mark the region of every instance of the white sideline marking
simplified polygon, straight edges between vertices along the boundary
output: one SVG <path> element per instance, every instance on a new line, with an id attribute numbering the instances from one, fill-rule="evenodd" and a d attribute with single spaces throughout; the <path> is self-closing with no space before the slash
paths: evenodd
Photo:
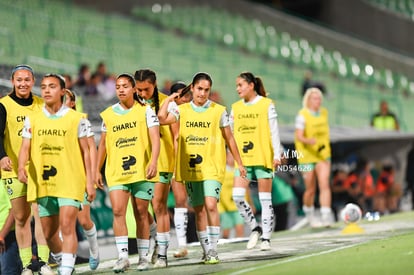
<path id="1" fill-rule="evenodd" d="M 349 245 L 347 246 L 334 248 L 329 250 L 323 251 L 316 253 L 301 256 L 280 261 L 273 263 L 266 264 L 259 267 L 253 267 L 238 271 L 231 273 L 228 274 L 233 275 L 243 274 L 248 272 L 257 271 L 261 269 L 282 264 L 304 259 L 312 257 L 330 253 L 342 250 L 343 249 L 350 248 L 364 243 L 366 242 L 361 242 L 363 243 L 358 243 Z"/>

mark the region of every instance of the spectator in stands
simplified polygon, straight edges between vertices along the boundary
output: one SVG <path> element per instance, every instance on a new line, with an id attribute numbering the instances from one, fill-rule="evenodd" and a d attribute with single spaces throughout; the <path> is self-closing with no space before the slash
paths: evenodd
<path id="1" fill-rule="evenodd" d="M 150 229 L 148 207 L 152 197 L 154 185 L 150 180 L 158 177 L 157 164 L 160 147 L 160 140 L 159 123 L 155 113 L 149 106 L 145 106 L 135 100 L 135 78 L 131 75 L 125 73 L 118 76 L 116 82 L 116 91 L 119 102 L 105 109 L 101 114 L 103 120 L 101 137 L 98 149 L 97 164 L 97 182 L 100 187 L 103 183 L 102 176 L 100 172 L 106 157 L 105 168 L 105 174 L 106 182 L 109 188 L 109 194 L 114 218 L 113 227 L 118 254 L 118 258 L 112 270 L 116 273 L 123 272 L 129 268 L 128 249 L 128 232 L 126 222 L 126 214 L 128 202 L 132 194 L 134 201 L 134 213 L 137 224 L 137 241 L 139 257 L 138 270 L 145 270 L 149 268 L 148 258 Z M 118 146 L 119 140 L 125 142 L 123 146 Z M 125 158 L 115 156 L 129 156 Z"/>
<path id="2" fill-rule="evenodd" d="M 63 74 L 62 76 L 64 77 L 65 81 L 66 89 L 70 89 L 69 90 L 73 89 L 74 84 L 72 80 L 72 78 L 70 74 Z"/>
<path id="3" fill-rule="evenodd" d="M 393 166 L 389 163 L 385 163 L 382 168 L 375 187 L 376 189 L 374 203 L 374 209 L 381 214 L 390 213 L 394 213 L 399 211 L 399 202 L 401 195 L 401 185 L 395 182 L 395 171 Z"/>
<path id="4" fill-rule="evenodd" d="M 239 148 L 242 159 L 246 166 L 248 172 L 247 175 L 248 182 L 255 178 L 258 182 L 259 198 L 262 210 L 261 215 L 261 224 L 256 220 L 248 203 L 245 199 L 247 185 L 246 178 L 243 178 L 236 169 L 233 192 L 233 198 L 241 215 L 250 228 L 251 232 L 247 245 L 247 249 L 253 249 L 261 236 L 261 250 L 271 250 L 270 239 L 274 224 L 274 214 L 272 206 L 272 185 L 273 171 L 281 162 L 281 157 L 282 149 L 280 141 L 276 110 L 273 101 L 268 98 L 261 78 L 255 76 L 250 72 L 243 72 L 236 77 L 236 89 L 238 94 L 241 99 L 232 104 L 230 119 L 235 139 Z"/>
<path id="5" fill-rule="evenodd" d="M 100 81 L 104 83 L 109 77 L 110 76 L 107 71 L 107 68 L 105 62 L 102 61 L 98 63 L 95 72 L 93 74 L 100 76 Z"/>
<path id="6" fill-rule="evenodd" d="M 348 192 L 351 202 L 359 205 L 364 212 L 369 212 L 373 211 L 373 203 L 375 192 L 374 180 L 371 173 L 370 168 L 370 164 L 367 160 L 363 158 L 358 158 L 355 169 L 352 170 L 347 177 L 344 183 L 344 187 Z"/>
<path id="7" fill-rule="evenodd" d="M 317 81 L 314 81 L 312 78 L 312 71 L 308 70 L 304 72 L 304 78 L 302 84 L 301 96 L 303 97 L 306 91 L 310 88 L 315 87 L 313 88 L 318 88 L 322 93 L 322 94 L 326 95 L 326 89 L 325 85 L 321 82 Z"/>
<path id="8" fill-rule="evenodd" d="M 334 212 L 335 218 L 338 221 L 338 215 L 343 208 L 346 204 L 351 202 L 352 199 L 348 191 L 348 189 L 345 185 L 348 175 L 348 168 L 346 164 L 339 164 L 332 174 L 331 188 L 332 192 L 332 208 Z"/>
<path id="9" fill-rule="evenodd" d="M 78 214 L 78 220 L 84 231 L 86 235 L 86 238 L 89 244 L 89 265 L 92 270 L 96 270 L 98 266 L 100 261 L 99 254 L 99 250 L 97 236 L 97 232 L 95 224 L 92 220 L 90 214 L 90 203 L 87 199 L 87 193 L 85 193 L 85 197 L 82 203 L 82 210 Z M 94 136 L 89 120 L 85 119 L 85 122 L 89 123 L 88 125 L 88 135 L 87 133 L 88 144 L 91 160 L 91 172 L 94 178 L 96 175 L 96 161 L 97 151 Z M 65 105 L 71 109 L 76 110 L 76 97 L 74 93 L 68 89 L 65 89 Z"/>
<path id="10" fill-rule="evenodd" d="M 76 218 L 86 189 L 88 195 L 87 198 L 90 202 L 94 200 L 96 194 L 92 178 L 90 156 L 86 137 L 87 127 L 82 115 L 66 107 L 63 102 L 65 91 L 65 82 L 62 76 L 54 74 L 47 74 L 42 79 L 40 87 L 45 104 L 41 111 L 32 114 L 26 117 L 22 134 L 23 139 L 19 153 L 18 162 L 18 177 L 20 181 L 28 185 L 27 200 L 37 202 L 43 231 L 49 247 L 55 260 L 59 264 L 58 273 L 64 275 L 73 273 L 75 264 L 77 247 L 76 228 Z M 37 148 L 47 146 L 55 150 L 53 155 L 45 154 Z M 52 129 L 60 134 L 47 134 Z M 30 170 L 25 166 L 30 158 Z M 46 170 L 44 163 L 48 165 Z M 30 177 L 35 174 L 35 178 Z"/>
<path id="11" fill-rule="evenodd" d="M 317 88 L 309 88 L 303 97 L 302 103 L 303 107 L 299 112 L 296 118 L 295 129 L 295 148 L 299 155 L 298 159 L 299 169 L 302 173 L 305 185 L 305 191 L 303 197 L 303 211 L 311 226 L 316 227 L 322 226 L 327 227 L 331 226 L 333 220 L 331 208 L 331 191 L 329 182 L 331 166 L 331 153 L 328 114 L 327 108 L 322 107 L 323 93 Z M 317 222 L 314 217 L 314 205 L 317 183 L 319 188 L 319 200 L 321 216 L 321 223 Z"/>
<path id="12" fill-rule="evenodd" d="M 398 131 L 400 127 L 399 128 L 399 123 L 397 117 L 394 113 L 390 111 L 388 106 L 388 102 L 384 100 L 383 99 L 380 103 L 380 108 L 379 112 L 374 114 L 371 119 L 371 126 L 379 130 Z"/>
<path id="13" fill-rule="evenodd" d="M 161 92 L 166 95 L 169 95 L 172 87 L 173 83 L 170 79 L 166 79 L 163 83 L 163 85 L 161 89 Z"/>
<path id="14" fill-rule="evenodd" d="M 411 193 L 411 207 L 413 211 L 414 209 L 414 142 L 412 146 L 412 147 L 408 153 L 407 157 L 407 161 L 405 175 L 406 186 L 404 192 L 406 194 Z"/>
<path id="15" fill-rule="evenodd" d="M 221 96 L 219 92 L 217 91 L 212 91 L 210 94 L 209 99 L 217 103 L 222 104 L 223 104 L 223 101 Z"/>
<path id="16" fill-rule="evenodd" d="M 75 81 L 75 86 L 82 88 L 87 86 L 89 83 L 91 75 L 90 70 L 90 68 L 88 64 L 82 64 L 79 68 L 77 78 Z"/>
<path id="17" fill-rule="evenodd" d="M 0 100 L 0 156 L 1 176 L 5 188 L 7 188 L 12 207 L 12 211 L 15 221 L 16 236 L 19 247 L 19 254 L 26 274 L 32 274 L 32 232 L 31 228 L 32 212 L 35 218 L 37 231 L 35 235 L 41 267 L 40 271 L 44 274 L 52 274 L 50 267 L 46 264 L 49 258 L 49 251 L 42 231 L 38 214 L 37 207 L 33 207 L 33 212 L 30 204 L 27 200 L 27 185 L 18 180 L 18 154 L 21 147 L 21 136 L 25 117 L 40 111 L 44 100 L 32 93 L 32 89 L 35 83 L 34 72 L 30 66 L 22 64 L 13 68 L 11 76 L 11 80 L 13 87 L 11 93 Z"/>
<path id="18" fill-rule="evenodd" d="M 90 78 L 85 88 L 85 90 L 84 94 L 88 96 L 95 96 L 101 93 L 99 91 L 99 86 L 102 85 L 102 78 L 100 74 L 94 73 L 93 73 Z"/>

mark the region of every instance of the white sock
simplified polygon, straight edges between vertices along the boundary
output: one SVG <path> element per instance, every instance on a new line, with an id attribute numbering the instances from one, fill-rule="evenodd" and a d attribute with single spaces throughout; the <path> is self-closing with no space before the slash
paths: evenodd
<path id="1" fill-rule="evenodd" d="M 128 259 L 128 236 L 116 236 L 115 239 L 116 245 L 118 252 L 118 258 Z"/>
<path id="2" fill-rule="evenodd" d="M 262 224 L 262 232 L 263 230 L 262 237 L 264 239 L 270 239 L 273 231 L 274 223 L 274 215 L 272 203 L 271 193 L 269 192 L 259 192 L 259 194 L 258 194 L 262 210 L 261 216 Z"/>
<path id="3" fill-rule="evenodd" d="M 59 269 L 59 274 L 65 275 L 67 274 L 71 274 L 74 269 L 76 257 L 76 254 L 68 253 L 62 253 L 62 260 L 61 264 L 58 269 Z"/>
<path id="4" fill-rule="evenodd" d="M 251 230 L 255 229 L 258 225 L 252 210 L 250 206 L 245 199 L 246 189 L 244 188 L 239 187 L 235 187 L 234 186 L 232 195 L 235 203 L 241 216 L 242 216 L 245 222 L 250 228 Z"/>
<path id="5" fill-rule="evenodd" d="M 160 254 L 158 255 L 166 256 L 167 254 L 167 250 L 169 245 L 170 237 L 170 233 L 168 232 L 164 232 L 162 233 L 157 233 L 157 234 L 156 238 L 159 249 L 158 253 Z"/>
<path id="6" fill-rule="evenodd" d="M 313 222 L 315 209 L 314 206 L 307 206 L 303 205 L 302 208 L 303 211 L 308 222 L 311 223 Z"/>
<path id="7" fill-rule="evenodd" d="M 149 240 L 147 239 L 137 239 L 138 252 L 139 256 L 139 257 L 143 259 L 148 257 L 149 247 Z"/>
<path id="8" fill-rule="evenodd" d="M 332 215 L 332 211 L 330 207 L 321 207 L 320 210 L 321 215 L 322 219 L 331 219 Z"/>
<path id="9" fill-rule="evenodd" d="M 209 240 L 207 231 L 197 231 L 197 235 L 199 240 L 204 253 L 207 254 L 207 253 L 210 248 Z"/>
<path id="10" fill-rule="evenodd" d="M 98 257 L 99 253 L 98 242 L 97 237 L 97 233 L 95 224 L 94 223 L 92 228 L 88 230 L 84 230 L 86 235 L 89 246 L 90 255 L 94 258 L 96 259 Z"/>
<path id="11" fill-rule="evenodd" d="M 56 253 L 56 254 L 52 252 L 51 251 L 51 255 L 54 260 L 57 264 L 58 265 L 60 266 L 62 261 L 62 252 Z"/>
<path id="12" fill-rule="evenodd" d="M 208 238 L 209 238 L 210 248 L 215 251 L 217 251 L 217 245 L 220 235 L 220 227 L 218 226 L 207 226 Z"/>
<path id="13" fill-rule="evenodd" d="M 176 232 L 178 244 L 179 247 L 185 247 L 187 244 L 187 239 L 186 234 L 187 230 L 188 218 L 188 209 L 186 208 L 174 208 L 174 221 Z"/>

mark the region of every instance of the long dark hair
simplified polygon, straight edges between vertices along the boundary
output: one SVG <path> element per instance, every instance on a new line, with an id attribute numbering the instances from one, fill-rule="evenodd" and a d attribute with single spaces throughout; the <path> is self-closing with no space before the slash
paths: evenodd
<path id="1" fill-rule="evenodd" d="M 248 84 L 253 83 L 254 85 L 254 89 L 258 95 L 265 97 L 267 96 L 262 80 L 260 79 L 262 78 L 256 77 L 250 72 L 243 72 L 238 76 L 241 78 L 242 78 L 247 81 Z"/>
<path id="2" fill-rule="evenodd" d="M 191 85 L 186 85 L 184 82 L 178 81 L 171 86 L 170 91 L 170 95 L 177 92 L 178 90 L 182 89 L 182 90 L 179 96 L 180 98 L 186 95 L 191 89 Z"/>
<path id="3" fill-rule="evenodd" d="M 156 73 L 153 71 L 149 69 L 142 69 L 136 71 L 134 77 L 136 82 L 137 81 L 143 82 L 144 81 L 148 81 L 155 86 L 154 91 L 152 98 L 153 102 L 153 107 L 155 108 L 155 112 L 157 115 L 160 107 L 159 96 L 158 88 L 156 84 Z"/>
<path id="4" fill-rule="evenodd" d="M 195 74 L 193 78 L 192 83 L 193 86 L 198 82 L 201 80 L 205 80 L 209 81 L 211 87 L 213 84 L 213 82 L 211 77 L 208 73 L 202 72 L 198 72 L 200 73 Z"/>

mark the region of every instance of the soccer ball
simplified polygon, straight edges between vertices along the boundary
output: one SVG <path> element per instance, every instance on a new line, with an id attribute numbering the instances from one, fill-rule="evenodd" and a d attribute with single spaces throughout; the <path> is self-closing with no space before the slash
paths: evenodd
<path id="1" fill-rule="evenodd" d="M 360 221 L 362 217 L 362 212 L 361 208 L 357 205 L 352 203 L 348 203 L 343 209 L 341 212 L 341 217 L 342 219 L 346 224 L 351 223 L 356 223 Z"/>

